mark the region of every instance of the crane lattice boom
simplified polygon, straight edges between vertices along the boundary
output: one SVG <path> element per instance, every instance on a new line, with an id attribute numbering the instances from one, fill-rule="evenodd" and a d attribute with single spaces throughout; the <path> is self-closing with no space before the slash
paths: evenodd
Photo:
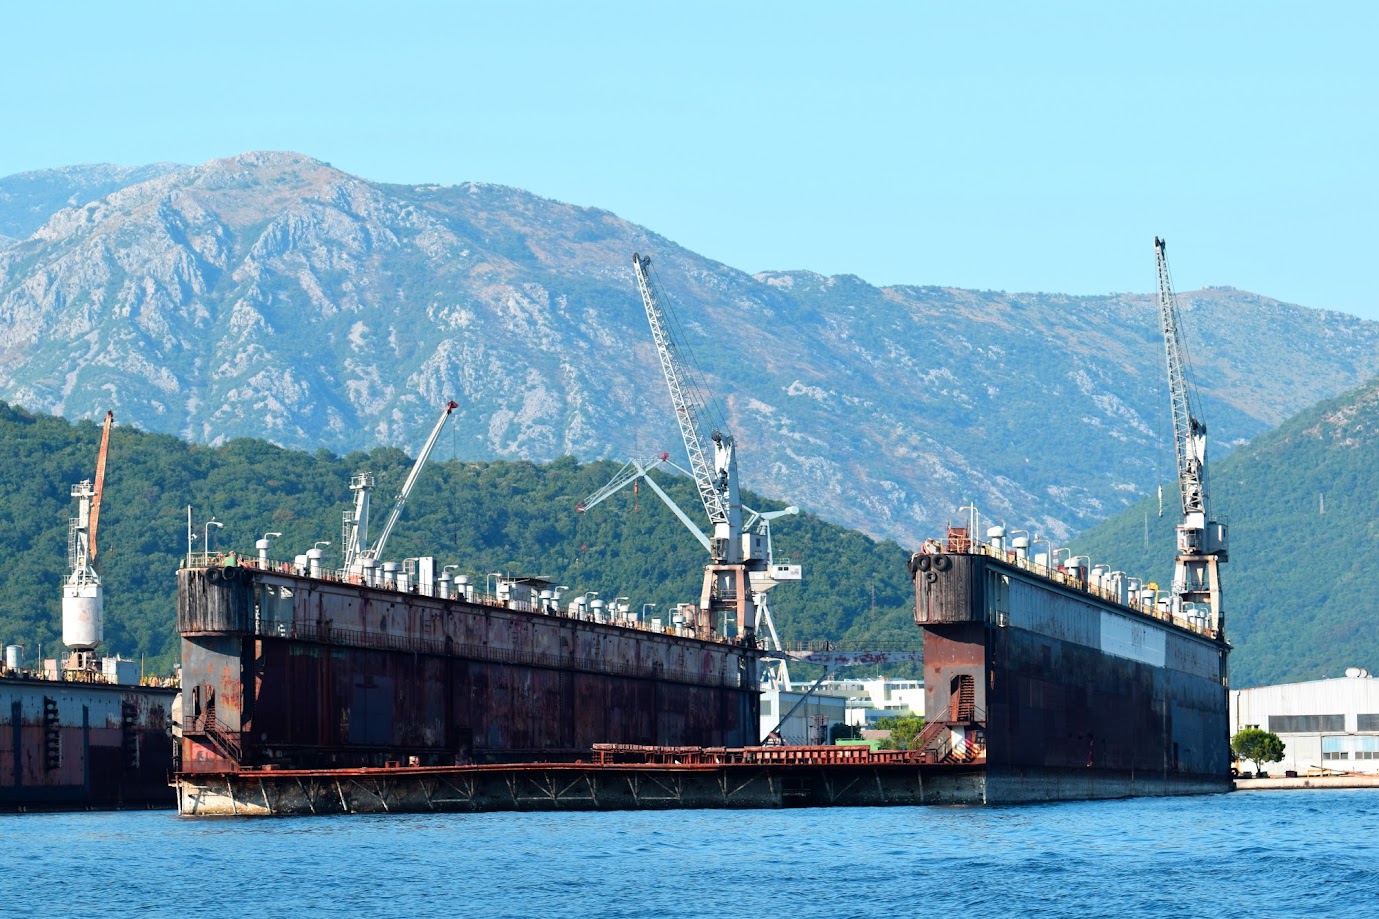
<path id="1" fill-rule="evenodd" d="M 107 462 L 110 432 L 113 421 L 113 411 L 107 411 L 107 415 L 104 423 L 101 442 L 98 454 L 88 528 L 89 563 L 94 564 L 97 556 L 97 535 Z"/>
<path id="2" fill-rule="evenodd" d="M 721 490 L 723 476 L 710 469 L 708 450 L 701 436 L 698 417 L 703 407 L 693 391 L 686 384 L 682 367 L 655 289 L 647 272 L 651 260 L 634 253 L 633 263 L 639 289 L 671 399 L 692 472 L 708 517 L 715 526 L 728 524 L 729 511 Z M 714 432 L 714 443 L 731 450 L 731 440 L 719 432 Z"/>
<path id="3" fill-rule="evenodd" d="M 1164 341 L 1178 472 L 1184 518 L 1200 518 L 1203 524 L 1207 514 L 1205 479 L 1206 426 L 1192 411 L 1184 363 L 1182 340 L 1177 321 L 1178 311 L 1165 253 L 1166 243 L 1162 238 L 1154 237 L 1158 276 L 1159 312 Z"/>

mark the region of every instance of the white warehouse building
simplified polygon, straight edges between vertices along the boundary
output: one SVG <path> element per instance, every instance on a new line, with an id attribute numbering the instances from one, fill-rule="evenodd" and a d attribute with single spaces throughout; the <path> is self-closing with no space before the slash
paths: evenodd
<path id="1" fill-rule="evenodd" d="M 1231 733 L 1254 726 L 1277 734 L 1285 746 L 1283 761 L 1260 767 L 1271 771 L 1293 771 L 1302 776 L 1309 770 L 1329 769 L 1346 772 L 1379 773 L 1379 682 L 1364 669 L 1349 668 L 1344 677 L 1231 691 Z"/>
<path id="2" fill-rule="evenodd" d="M 830 735 L 833 725 L 847 723 L 847 697 L 827 693 L 771 688 L 762 691 L 760 705 L 760 739 L 765 740 L 772 730 L 776 730 L 786 745 L 821 745 L 831 743 Z"/>

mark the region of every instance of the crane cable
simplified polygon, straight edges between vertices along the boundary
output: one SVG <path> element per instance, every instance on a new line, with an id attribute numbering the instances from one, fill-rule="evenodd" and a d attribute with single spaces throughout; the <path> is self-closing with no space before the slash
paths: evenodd
<path id="1" fill-rule="evenodd" d="M 673 333 L 669 336 L 670 344 L 686 374 L 693 394 L 693 408 L 701 424 L 708 422 L 713 430 L 727 430 L 725 415 L 720 405 L 705 383 L 706 375 L 689 343 L 688 336 L 668 292 L 662 284 L 653 259 L 650 268 L 655 287 L 662 295 L 663 304 L 662 311 L 667 317 L 669 325 L 673 326 Z M 700 431 L 702 438 L 705 432 Z"/>

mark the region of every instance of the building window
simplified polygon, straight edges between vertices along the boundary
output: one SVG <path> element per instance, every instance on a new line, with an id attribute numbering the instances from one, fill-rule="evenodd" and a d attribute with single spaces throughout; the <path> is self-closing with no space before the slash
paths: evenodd
<path id="1" fill-rule="evenodd" d="M 1361 713 L 1357 715 L 1357 730 L 1361 732 L 1379 732 L 1379 713 Z"/>
<path id="2" fill-rule="evenodd" d="M 1325 715 L 1270 715 L 1268 719 L 1269 731 L 1275 733 L 1289 733 L 1293 734 L 1304 733 L 1339 732 L 1345 730 L 1343 714 L 1327 714 Z"/>

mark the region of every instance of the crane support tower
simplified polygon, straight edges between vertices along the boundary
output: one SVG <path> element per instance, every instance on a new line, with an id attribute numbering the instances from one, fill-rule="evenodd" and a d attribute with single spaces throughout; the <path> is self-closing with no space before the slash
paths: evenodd
<path id="1" fill-rule="evenodd" d="M 1177 552 L 1172 594 L 1175 615 L 1207 620 L 1219 636 L 1223 638 L 1225 628 L 1220 579 L 1220 565 L 1228 561 L 1228 524 L 1213 519 L 1209 513 L 1207 481 L 1207 429 L 1201 418 L 1187 377 L 1185 355 L 1178 319 L 1179 315 L 1165 252 L 1166 242 L 1155 236 L 1154 244 L 1157 264 L 1159 313 L 1164 340 L 1176 459 L 1183 517 L 1177 528 Z"/>
<path id="2" fill-rule="evenodd" d="M 88 670 L 92 653 L 103 641 L 103 584 L 94 566 L 97 554 L 97 535 L 107 462 L 110 432 L 113 422 L 113 412 L 108 411 L 104 422 L 94 480 L 85 480 L 71 487 L 71 495 L 78 503 L 77 515 L 69 519 L 68 560 L 69 573 L 64 582 L 62 605 L 62 631 L 64 644 L 74 652 L 75 661 L 68 669 Z"/>
<path id="3" fill-rule="evenodd" d="M 354 510 L 344 512 L 342 529 L 343 569 L 350 574 L 370 574 L 378 565 L 390 536 L 415 485 L 420 473 L 436 444 L 449 417 L 459 405 L 453 401 L 447 401 L 439 418 L 422 448 L 392 507 L 376 540 L 370 545 L 368 537 L 370 493 L 375 484 L 373 473 L 363 472 L 351 477 L 350 489 L 356 493 Z"/>

